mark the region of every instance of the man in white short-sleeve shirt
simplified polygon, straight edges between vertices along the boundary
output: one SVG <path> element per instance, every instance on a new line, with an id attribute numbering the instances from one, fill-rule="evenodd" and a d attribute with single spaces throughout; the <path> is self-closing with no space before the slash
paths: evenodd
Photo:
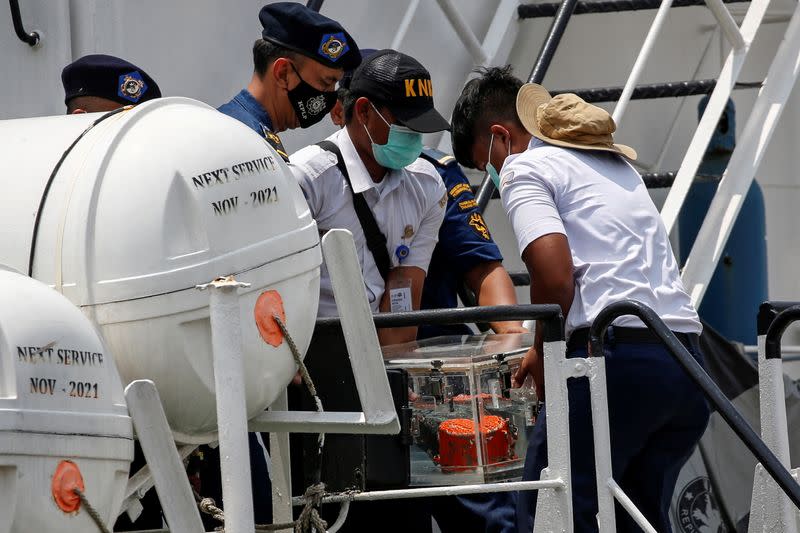
<path id="1" fill-rule="evenodd" d="M 702 326 L 682 284 L 664 225 L 638 173 L 626 160 L 637 158 L 634 149 L 613 142 L 614 121 L 606 111 L 570 94 L 551 97 L 541 85 L 523 84 L 505 68 L 491 68 L 467 84 L 453 112 L 453 146 L 457 159 L 466 166 L 484 168 L 499 179 L 502 200 L 518 240 L 520 252 L 531 276 L 531 303 L 559 303 L 566 318 L 567 357 L 587 357 L 588 327 L 603 308 L 616 300 L 635 299 L 653 308 L 687 348 L 702 364 L 696 337 Z M 635 317 L 622 317 L 608 331 L 605 348 L 613 476 L 658 531 L 670 531 L 668 510 L 678 473 L 705 429 L 709 413 L 704 397 L 656 337 Z M 588 382 L 585 378 L 568 380 L 573 513 L 576 531 L 597 531 L 597 504 Z M 547 463 L 546 412 L 542 412 L 530 437 L 523 479 L 536 480 Z M 536 341 L 514 379 L 519 386 L 530 374 L 540 395 L 544 394 L 541 335 L 538 327 Z M 530 531 L 536 504 L 535 492 L 520 492 L 516 519 L 519 531 Z M 625 512 L 617 514 L 617 531 L 641 531 Z"/>
<path id="2" fill-rule="evenodd" d="M 405 311 L 419 308 L 423 282 L 436 243 L 446 204 L 446 191 L 433 165 L 419 158 L 422 148 L 422 134 L 447 129 L 450 124 L 433 108 L 432 87 L 428 71 L 417 60 L 393 50 L 382 50 L 365 59 L 353 75 L 348 95 L 344 103 L 345 127 L 327 139 L 337 147 L 349 178 L 349 183 L 337 165 L 338 157 L 328 149 L 315 145 L 304 148 L 291 156 L 291 166 L 321 231 L 337 228 L 349 229 L 353 234 L 362 269 L 367 297 L 373 311 Z M 386 241 L 389 268 L 384 277 L 379 268 L 380 260 L 372 253 L 354 205 L 354 194 L 362 195 Z M 323 264 L 318 316 L 333 316 L 338 314 L 327 269 Z M 378 332 L 383 344 L 411 341 L 415 338 L 416 328 L 396 328 Z"/>
<path id="3" fill-rule="evenodd" d="M 520 250 L 549 233 L 568 236 L 575 279 L 577 285 L 565 324 L 567 338 L 574 330 L 589 327 L 601 310 L 611 303 L 622 298 L 635 299 L 651 307 L 674 332 L 701 333 L 700 322 L 680 279 L 678 269 L 664 225 L 638 173 L 625 159 L 596 151 L 565 150 L 533 137 L 526 152 L 509 156 L 505 161 L 501 178 L 501 198 L 515 232 Z M 614 325 L 644 328 L 642 321 L 633 316 L 623 316 L 615 321 Z"/>

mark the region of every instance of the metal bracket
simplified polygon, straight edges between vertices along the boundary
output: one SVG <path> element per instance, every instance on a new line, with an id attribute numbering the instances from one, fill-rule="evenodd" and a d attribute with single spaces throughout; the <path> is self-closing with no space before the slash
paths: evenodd
<path id="1" fill-rule="evenodd" d="M 147 463 L 129 478 L 124 495 L 122 504 L 118 513 L 118 516 L 125 512 L 132 522 L 138 519 L 143 509 L 139 500 L 152 488 L 155 483 L 149 465 Z M 178 453 L 181 460 L 185 460 L 198 446 L 191 444 L 178 447 Z"/>
<path id="2" fill-rule="evenodd" d="M 249 430 L 263 432 L 344 433 L 367 434 L 397 434 L 400 430 L 400 424 L 395 410 L 372 315 L 363 288 L 363 280 L 352 234 L 346 230 L 335 229 L 327 232 L 322 239 L 322 249 L 331 279 L 337 308 L 341 317 L 341 323 L 363 412 L 333 412 L 267 411 L 250 420 Z"/>
<path id="3" fill-rule="evenodd" d="M 182 460 L 178 453 L 156 388 L 153 382 L 148 380 L 137 380 L 130 383 L 125 390 L 125 397 L 138 439 L 150 467 L 150 473 L 154 479 L 160 502 L 171 531 L 178 533 L 192 533 L 203 530 L 203 526 L 184 467 Z"/>

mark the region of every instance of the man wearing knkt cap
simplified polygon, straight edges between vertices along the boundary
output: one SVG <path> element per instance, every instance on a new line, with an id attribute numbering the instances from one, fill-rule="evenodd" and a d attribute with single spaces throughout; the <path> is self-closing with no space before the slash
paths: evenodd
<path id="1" fill-rule="evenodd" d="M 434 109 L 433 88 L 430 73 L 414 58 L 393 50 L 380 50 L 365 59 L 354 73 L 343 102 L 344 128 L 317 145 L 306 147 L 291 156 L 291 168 L 303 191 L 311 211 L 321 231 L 342 227 L 352 232 L 361 266 L 365 292 L 372 311 L 406 311 L 419 308 L 424 280 L 442 221 L 446 202 L 445 188 L 434 168 L 419 157 L 422 149 L 422 134 L 449 129 L 449 123 Z M 352 507 L 344 531 L 425 531 L 432 524 L 429 515 L 406 512 L 420 504 L 403 502 L 362 502 Z M 316 330 L 306 358 L 311 374 L 327 366 L 337 377 L 346 364 L 341 339 Z M 317 381 L 318 390 L 328 410 L 345 410 L 355 392 Z M 323 263 L 318 316 L 338 315 L 327 267 Z M 416 328 L 380 329 L 379 338 L 382 344 L 393 344 L 415 340 Z M 326 440 L 326 449 L 348 451 L 347 440 L 334 437 Z M 397 465 L 383 464 L 374 467 L 391 469 Z M 352 374 L 342 377 L 341 382 L 352 381 Z M 366 475 L 368 489 L 370 472 L 368 467 Z"/>
<path id="2" fill-rule="evenodd" d="M 439 231 L 438 243 L 434 249 L 423 287 L 420 309 L 441 309 L 458 307 L 459 290 L 464 286 L 476 295 L 477 305 L 512 305 L 517 303 L 515 291 L 510 278 L 502 263 L 503 259 L 478 208 L 468 180 L 453 156 L 425 146 L 420 156 L 431 163 L 439 174 L 448 192 L 445 216 Z M 512 492 L 431 498 L 423 501 L 418 500 L 414 512 L 425 515 L 432 514 L 442 533 L 499 532 L 516 530 L 515 511 L 516 501 Z M 472 335 L 472 330 L 465 324 L 440 326 L 424 325 L 419 326 L 417 338 L 422 339 L 445 335 Z M 344 126 L 343 102 L 349 89 L 353 71 L 345 71 L 337 92 L 337 102 L 330 114 L 335 125 Z M 528 332 L 519 322 L 497 322 L 489 325 L 497 333 L 517 333 Z M 377 50 L 361 48 L 362 60 L 369 58 Z"/>
<path id="3" fill-rule="evenodd" d="M 518 303 L 512 282 L 502 263 L 502 257 L 478 208 L 468 180 L 454 157 L 424 145 L 420 156 L 431 163 L 439 174 L 448 192 L 445 218 L 440 228 L 438 242 L 433 252 L 423 289 L 421 309 L 437 309 L 458 307 L 458 290 L 464 285 L 477 295 L 477 305 L 510 305 Z M 345 71 L 337 90 L 337 101 L 330 113 L 333 123 L 344 128 L 343 103 L 352 79 L 353 71 Z M 473 332 L 465 324 L 459 325 L 437 326 L 424 325 L 419 328 L 417 339 L 422 339 L 442 335 L 468 335 Z M 498 322 L 490 325 L 496 333 L 518 333 L 527 332 L 520 322 Z M 368 58 L 378 50 L 361 48 L 362 60 Z"/>
<path id="4" fill-rule="evenodd" d="M 588 329 L 600 310 L 615 301 L 631 297 L 653 308 L 697 360 L 703 363 L 696 338 L 702 326 L 681 281 L 665 228 L 637 171 L 627 162 L 636 158 L 635 150 L 613 142 L 614 121 L 604 109 L 588 104 L 572 93 L 551 97 L 542 86 L 522 83 L 505 68 L 490 68 L 466 85 L 454 109 L 452 140 L 457 159 L 465 165 L 499 173 L 500 195 L 518 240 L 519 250 L 531 276 L 531 303 L 559 303 L 566 318 L 567 357 L 587 357 Z M 709 413 L 704 397 L 656 337 L 635 317 L 626 316 L 615 321 L 607 334 L 605 352 L 613 477 L 658 532 L 671 531 L 668 510 L 678 473 L 705 429 Z M 568 379 L 571 475 L 575 531 L 597 531 L 597 501 L 588 380 Z M 546 434 L 547 413 L 542 412 L 530 436 L 523 480 L 537 480 L 547 465 Z M 542 338 L 538 327 L 535 342 L 514 379 L 518 386 L 531 375 L 539 394 L 543 398 Z M 517 518 L 519 531 L 531 531 L 536 502 L 536 492 L 519 493 Z M 617 507 L 616 531 L 641 531 L 626 512 Z"/>
<path id="5" fill-rule="evenodd" d="M 120 107 L 138 104 L 161 96 L 160 89 L 154 80 L 143 70 L 126 60 L 105 54 L 93 54 L 84 56 L 64 67 L 61 76 L 65 94 L 65 102 L 68 114 L 86 113 L 111 111 Z"/>
<path id="6" fill-rule="evenodd" d="M 432 84 L 429 72 L 413 57 L 391 50 L 381 50 L 366 59 L 355 72 L 343 104 L 345 127 L 326 140 L 335 146 L 309 146 L 291 156 L 292 168 L 320 229 L 346 228 L 352 231 L 361 260 L 366 293 L 373 312 L 391 310 L 390 294 L 394 289 L 394 310 L 418 309 L 425 275 L 436 242 L 446 203 L 445 189 L 433 166 L 419 158 L 422 148 L 422 134 L 448 129 L 450 124 L 434 109 Z M 381 250 L 371 247 L 355 203 L 358 197 L 364 199 L 384 239 Z M 327 270 L 323 266 L 319 316 L 332 316 L 337 314 Z M 380 332 L 381 341 L 385 344 L 414 340 L 415 327 Z"/>
<path id="7" fill-rule="evenodd" d="M 258 16 L 263 27 L 262 38 L 255 41 L 253 48 L 254 71 L 250 83 L 229 102 L 221 106 L 218 110 L 243 122 L 267 140 L 284 159 L 288 157 L 277 134 L 288 129 L 306 128 L 322 120 L 333 106 L 336 100 L 335 86 L 345 69 L 355 69 L 362 59 L 355 42 L 339 23 L 296 2 L 277 2 L 263 7 Z"/>

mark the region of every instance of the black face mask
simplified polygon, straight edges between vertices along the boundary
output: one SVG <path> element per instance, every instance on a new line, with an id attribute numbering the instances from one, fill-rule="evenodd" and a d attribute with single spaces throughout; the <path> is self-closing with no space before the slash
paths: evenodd
<path id="1" fill-rule="evenodd" d="M 323 119 L 335 105 L 337 99 L 337 95 L 336 91 L 320 91 L 304 81 L 292 63 L 292 67 L 300 79 L 300 82 L 294 89 L 288 90 L 287 95 L 298 119 L 301 128 L 307 128 L 317 123 Z"/>

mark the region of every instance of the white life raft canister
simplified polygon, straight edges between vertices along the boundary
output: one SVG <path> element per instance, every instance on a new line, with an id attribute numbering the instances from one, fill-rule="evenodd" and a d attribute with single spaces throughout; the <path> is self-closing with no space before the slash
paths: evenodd
<path id="1" fill-rule="evenodd" d="M 74 489 L 79 488 L 106 524 L 113 524 L 122 500 L 133 452 L 132 427 L 123 396 L 123 388 L 112 356 L 92 323 L 67 299 L 43 284 L 0 266 L 0 533 L 60 532 L 93 531 L 98 530 Z"/>
<path id="2" fill-rule="evenodd" d="M 286 164 L 263 138 L 239 122 L 198 101 L 178 97 L 153 100 L 99 120 L 100 114 L 34 118 L 0 122 L 0 153 L 4 168 L 0 177 L 5 193 L 0 196 L 0 260 L 26 273 L 32 263 L 32 276 L 56 288 L 97 323 L 116 359 L 124 384 L 141 377 L 155 381 L 176 441 L 205 442 L 215 437 L 216 416 L 208 293 L 194 287 L 229 274 L 251 286 L 239 291 L 245 372 L 244 387 L 249 418 L 269 407 L 297 370 L 288 346 L 271 318 L 274 313 L 284 316 L 290 333 L 303 353 L 309 344 L 317 311 L 321 257 L 318 230 L 299 187 Z"/>

